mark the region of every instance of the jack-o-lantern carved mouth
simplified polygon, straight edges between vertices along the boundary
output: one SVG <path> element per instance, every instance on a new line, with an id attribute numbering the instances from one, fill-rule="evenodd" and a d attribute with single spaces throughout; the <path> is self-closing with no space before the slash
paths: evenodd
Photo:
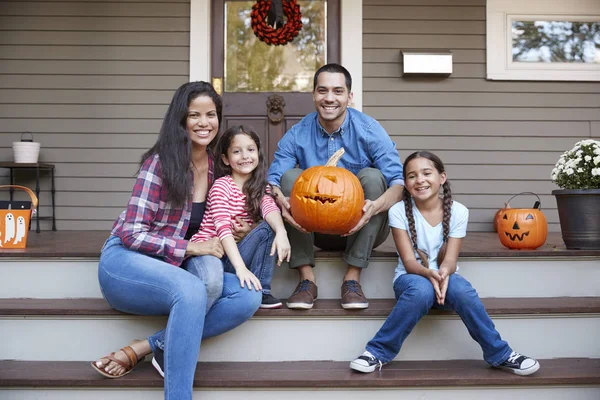
<path id="1" fill-rule="evenodd" d="M 300 199 L 306 202 L 310 201 L 319 202 L 323 204 L 330 203 L 334 203 L 341 197 L 338 195 L 330 195 L 325 193 L 335 192 L 334 185 L 336 185 L 338 181 L 337 176 L 333 175 L 323 175 L 317 185 L 316 184 L 315 192 L 311 192 L 297 193 L 296 196 Z M 298 182 L 304 182 L 301 176 Z"/>
<path id="2" fill-rule="evenodd" d="M 516 234 L 511 234 L 507 232 L 505 232 L 505 235 L 512 241 L 518 240 L 519 241 L 523 241 L 525 237 L 529 235 L 530 231 L 528 231 L 521 234 L 522 235 Z"/>
<path id="3" fill-rule="evenodd" d="M 310 201 L 323 203 L 322 204 L 330 203 L 332 204 L 336 202 L 339 198 L 339 196 L 331 196 L 315 193 L 317 194 L 313 194 L 305 193 L 306 194 L 301 194 L 297 195 L 297 197 L 305 202 Z"/>

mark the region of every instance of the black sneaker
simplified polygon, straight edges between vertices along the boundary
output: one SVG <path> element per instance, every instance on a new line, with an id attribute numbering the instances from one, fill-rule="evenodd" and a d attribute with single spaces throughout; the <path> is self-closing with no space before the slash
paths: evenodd
<path id="1" fill-rule="evenodd" d="M 164 378 L 164 351 L 157 349 L 152 359 L 152 365 L 159 374 Z"/>
<path id="2" fill-rule="evenodd" d="M 282 302 L 278 299 L 271 295 L 270 293 L 268 294 L 263 293 L 262 296 L 262 301 L 260 307 L 260 308 L 267 309 L 273 309 L 282 307 Z"/>
<path id="3" fill-rule="evenodd" d="M 512 352 L 508 359 L 498 366 L 498 368 L 504 369 L 512 372 L 518 375 L 524 376 L 532 374 L 536 372 L 541 367 L 538 361 L 534 359 L 521 354 L 516 352 Z"/>
<path id="4" fill-rule="evenodd" d="M 362 355 L 357 358 L 350 363 L 350 368 L 357 371 L 365 373 L 370 373 L 374 371 L 379 367 L 379 371 L 385 363 L 382 362 L 374 356 L 368 351 L 365 351 Z"/>

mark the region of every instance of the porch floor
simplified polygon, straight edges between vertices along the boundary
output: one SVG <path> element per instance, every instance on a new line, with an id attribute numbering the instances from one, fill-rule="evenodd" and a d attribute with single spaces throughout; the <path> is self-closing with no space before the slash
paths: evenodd
<path id="1" fill-rule="evenodd" d="M 43 231 L 39 233 L 31 231 L 28 236 L 26 249 L 0 249 L 0 258 L 71 258 L 99 258 L 101 247 L 110 234 L 106 231 Z M 513 250 L 505 248 L 499 241 L 496 232 L 469 232 L 464 240 L 460 257 L 563 257 L 600 256 L 600 250 L 569 250 L 565 247 L 560 232 L 549 232 L 546 244 L 535 250 Z M 391 234 L 382 245 L 375 249 L 372 255 L 373 258 L 389 257 L 397 257 Z M 318 249 L 317 258 L 339 257 L 341 252 L 322 251 Z"/>

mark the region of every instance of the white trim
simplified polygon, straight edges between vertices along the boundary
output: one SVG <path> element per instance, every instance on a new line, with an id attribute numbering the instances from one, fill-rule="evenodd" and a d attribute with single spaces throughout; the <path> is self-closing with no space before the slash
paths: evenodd
<path id="1" fill-rule="evenodd" d="M 211 60 L 211 36 L 210 32 L 211 22 L 211 0 L 190 0 L 190 44 L 189 81 L 196 81 L 201 80 L 210 82 L 211 76 L 210 70 Z"/>
<path id="2" fill-rule="evenodd" d="M 352 76 L 353 108 L 362 111 L 363 101 L 363 48 L 362 31 L 363 27 L 362 14 L 363 7 L 362 0 L 341 0 L 341 19 L 340 36 L 341 64 L 349 71 Z"/>
<path id="3" fill-rule="evenodd" d="M 513 20 L 524 20 L 541 19 L 600 20 L 600 0 L 572 0 L 568 2 L 560 0 L 487 0 L 487 17 L 486 48 L 487 58 L 487 78 L 493 80 L 550 80 L 573 81 L 600 81 L 600 64 L 594 64 L 525 63 L 512 61 L 512 40 L 511 29 Z"/>
<path id="4" fill-rule="evenodd" d="M 362 0 L 341 0 L 341 15 L 340 40 L 341 62 L 351 73 L 353 80 L 354 106 L 357 110 L 362 110 L 363 88 L 362 49 Z M 198 80 L 211 81 L 211 18 L 211 0 L 190 0 L 190 47 L 189 80 L 193 81 Z"/>

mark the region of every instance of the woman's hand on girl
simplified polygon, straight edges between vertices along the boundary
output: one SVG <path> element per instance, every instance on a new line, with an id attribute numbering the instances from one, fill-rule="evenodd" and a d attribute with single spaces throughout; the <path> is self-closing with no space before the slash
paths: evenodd
<path id="1" fill-rule="evenodd" d="M 238 243 L 253 229 L 248 223 L 238 216 L 235 217 L 235 222 L 232 223 L 232 233 L 236 243 Z"/>
<path id="2" fill-rule="evenodd" d="M 291 246 L 289 240 L 287 236 L 287 232 L 284 231 L 276 234 L 273 243 L 270 254 L 272 257 L 277 252 L 277 265 L 280 266 L 283 261 L 289 262 L 291 254 Z"/>
<path id="3" fill-rule="evenodd" d="M 246 287 L 250 290 L 253 286 L 256 291 L 262 290 L 262 286 L 260 282 L 256 276 L 250 271 L 245 267 L 243 268 L 236 268 L 236 275 L 240 281 L 240 283 L 242 288 Z"/>
<path id="4" fill-rule="evenodd" d="M 204 242 L 188 242 L 188 245 L 186 249 L 186 255 L 192 256 L 211 255 L 220 258 L 222 258 L 224 254 L 224 250 L 221 243 L 220 239 L 215 237 Z"/>

